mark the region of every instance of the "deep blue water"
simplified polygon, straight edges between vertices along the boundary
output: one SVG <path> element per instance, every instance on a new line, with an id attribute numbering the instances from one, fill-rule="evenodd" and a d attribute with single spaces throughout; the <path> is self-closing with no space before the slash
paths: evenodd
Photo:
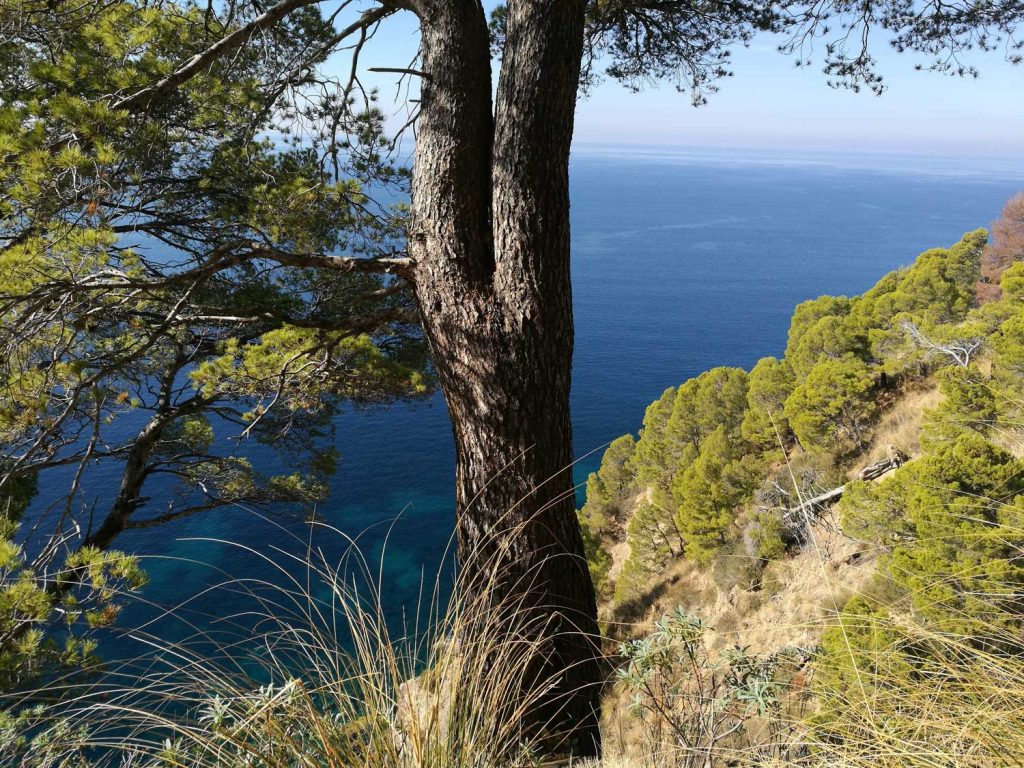
<path id="1" fill-rule="evenodd" d="M 616 436 L 638 429 L 645 407 L 666 388 L 715 365 L 751 366 L 759 357 L 781 353 L 794 304 L 824 293 L 858 293 L 926 248 L 952 244 L 965 231 L 989 224 L 1009 196 L 1024 187 L 1024 166 L 991 161 L 818 155 L 795 157 L 773 154 L 577 147 L 572 166 L 574 300 L 577 332 L 573 391 L 574 433 L 580 482 L 599 460 L 601 447 Z M 453 444 L 441 396 L 429 402 L 339 416 L 338 431 L 342 457 L 331 497 L 319 510 L 322 519 L 359 538 L 366 558 L 375 562 L 387 541 L 382 592 L 394 613 L 416 601 L 422 579 L 430 581 L 451 541 Z M 168 607 L 191 598 L 197 628 L 208 628 L 247 604 L 224 593 L 203 594 L 204 588 L 228 576 L 282 580 L 280 575 L 245 551 L 251 547 L 282 563 L 309 542 L 337 560 L 347 545 L 341 536 L 323 530 L 312 532 L 297 519 L 271 523 L 243 510 L 229 510 L 122 537 L 117 546 L 143 554 L 152 579 L 144 598 Z M 149 612 L 137 607 L 128 611 L 124 622 L 130 624 Z M 164 624 L 159 631 L 180 636 L 189 630 Z M 275 461 L 269 453 L 256 453 L 256 461 Z"/>

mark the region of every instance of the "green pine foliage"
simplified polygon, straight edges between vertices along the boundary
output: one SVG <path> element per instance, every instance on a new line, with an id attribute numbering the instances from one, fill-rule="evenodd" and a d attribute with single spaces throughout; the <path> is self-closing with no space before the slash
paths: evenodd
<path id="1" fill-rule="evenodd" d="M 123 596 L 140 588 L 146 580 L 136 559 L 114 551 L 102 552 L 86 547 L 73 552 L 48 580 L 42 579 L 38 561 L 30 560 L 18 536 L 20 518 L 36 491 L 35 478 L 24 478 L 0 497 L 0 696 L 35 685 L 62 672 L 81 672 L 97 663 L 95 634 L 114 622 L 119 612 Z"/>
<path id="2" fill-rule="evenodd" d="M 1009 263 L 978 304 L 977 288 L 987 235 L 979 229 L 951 247 L 926 251 L 909 267 L 889 273 L 861 297 L 821 297 L 801 304 L 795 311 L 784 358 L 762 358 L 748 374 L 732 368 L 717 368 L 671 389 L 648 408 L 638 440 L 618 444 L 589 486 L 588 511 L 611 510 L 619 532 L 603 542 L 626 540 L 628 554 L 612 584 L 609 557 L 591 553 L 592 569 L 600 573 L 602 592 L 625 612 L 646 604 L 671 561 L 684 558 L 713 573 L 744 548 L 755 569 L 788 555 L 795 541 L 784 514 L 797 494 L 846 484 L 836 517 L 844 533 L 881 553 L 872 582 L 847 602 L 820 640 L 810 672 L 812 757 L 838 747 L 846 754 L 878 755 L 880 733 L 894 749 L 956 761 L 965 739 L 975 745 L 1020 716 L 1013 686 L 1018 681 L 1024 630 L 1024 402 L 1024 263 Z M 862 462 L 880 416 L 906 394 L 914 397 L 937 388 L 940 399 L 920 416 L 919 448 L 905 465 L 876 481 L 849 480 L 850 470 Z M 976 722 L 985 732 L 965 736 L 960 722 Z M 1002 753 L 998 742 L 983 747 Z"/>
<path id="3" fill-rule="evenodd" d="M 787 540 L 787 530 L 779 515 L 770 510 L 758 510 L 753 513 L 745 534 L 748 545 L 748 549 L 752 555 L 763 561 L 779 560 L 785 555 L 788 549 Z"/>
<path id="4" fill-rule="evenodd" d="M 678 474 L 672 485 L 672 494 L 677 502 L 676 524 L 685 543 L 684 551 L 686 556 L 705 566 L 713 554 L 728 540 L 735 517 L 735 509 L 752 489 L 752 478 L 741 452 L 743 447 L 731 438 L 724 424 L 707 436 L 696 459 Z"/>
<path id="5" fill-rule="evenodd" d="M 762 451 L 772 451 L 791 443 L 792 430 L 785 413 L 785 401 L 795 386 L 795 376 L 789 362 L 772 357 L 761 358 L 753 368 L 748 376 L 747 408 L 741 423 L 741 435 L 753 446 Z"/>
<path id="6" fill-rule="evenodd" d="M 393 258 L 404 236 L 406 212 L 401 208 L 368 215 L 367 186 L 401 190 L 409 175 L 386 159 L 383 120 L 369 93 L 362 111 L 315 71 L 335 35 L 334 22 L 309 3 L 260 33 L 258 46 L 245 45 L 204 65 L 201 74 L 154 101 L 132 99 L 264 11 L 256 4 L 139 3 L 122 0 L 66 4 L 29 0 L 0 4 L 0 449 L 0 689 L 24 688 L 38 678 L 93 666 L 95 637 L 118 616 L 121 595 L 139 589 L 144 579 L 136 560 L 109 548 L 121 531 L 234 504 L 310 506 L 325 497 L 335 461 L 331 429 L 340 402 L 370 403 L 425 394 L 432 375 L 408 288 L 395 274 L 352 267 L 360 260 Z M 78 475 L 59 522 L 22 519 L 34 487 L 69 469 Z M 240 452 L 257 441 L 279 453 L 281 474 L 262 474 Z M 161 475 L 182 481 L 166 505 L 146 504 L 148 479 Z M 8 739 L 8 721 L 0 720 L 0 738 Z"/>
<path id="7" fill-rule="evenodd" d="M 805 301 L 797 306 L 791 320 L 785 355 L 785 359 L 802 378 L 817 361 L 821 349 L 815 342 L 815 338 L 824 335 L 823 331 L 814 332 L 819 325 L 835 329 L 850 313 L 853 301 L 846 297 L 822 296 L 816 299 Z"/>
<path id="8" fill-rule="evenodd" d="M 718 367 L 710 370 L 685 383 L 677 389 L 672 411 L 666 426 L 665 436 L 669 446 L 668 459 L 678 459 L 683 447 L 690 444 L 699 450 L 704 439 L 720 428 L 725 428 L 730 439 L 739 436 L 739 429 L 746 406 L 747 384 L 747 373 L 739 368 Z"/>
<path id="9" fill-rule="evenodd" d="M 589 475 L 586 487 L 586 503 L 580 512 L 580 517 L 585 526 L 597 534 L 607 533 L 612 526 L 622 522 L 623 502 L 630 492 L 634 483 L 634 475 L 631 463 L 637 443 L 632 435 L 624 435 L 611 442 L 604 454 L 598 471 Z"/>
<path id="10" fill-rule="evenodd" d="M 597 595 L 604 595 L 609 587 L 609 573 L 612 563 L 612 558 L 598 532 L 581 520 L 581 531 L 590 574 Z"/>
<path id="11" fill-rule="evenodd" d="M 676 400 L 676 387 L 670 387 L 664 391 L 660 398 L 654 402 L 646 409 L 637 444 L 630 465 L 639 487 L 658 486 L 667 490 L 672 474 L 666 470 L 669 466 L 667 426 Z"/>
<path id="12" fill-rule="evenodd" d="M 841 479 L 848 466 L 870 443 L 875 422 L 904 387 L 928 380 L 938 383 L 943 399 L 923 418 L 922 439 L 925 451 L 952 446 L 966 433 L 991 439 L 993 432 L 1020 424 L 1024 390 L 1024 269 L 1019 263 L 1003 271 L 1000 300 L 975 307 L 975 292 L 988 235 L 981 229 L 967 234 L 950 248 L 925 250 L 911 266 L 889 273 L 861 297 L 821 297 L 799 304 L 794 313 L 784 358 L 764 357 L 749 371 L 718 367 L 669 390 L 648 407 L 637 441 L 616 440 L 599 472 L 590 477 L 583 519 L 605 533 L 605 544 L 625 538 L 630 552 L 613 591 L 619 601 L 632 597 L 673 558 L 686 557 L 705 567 L 744 533 L 751 556 L 765 561 L 784 555 L 787 544 L 777 510 L 764 508 L 766 491 L 778 507 L 788 503 L 775 491 L 793 481 L 782 460 L 793 466 L 815 465 L 819 482 Z M 914 524 L 895 485 L 850 482 L 843 505 L 845 524 L 854 536 L 891 545 L 912 533 Z M 966 366 L 942 349 L 971 338 L 980 340 Z M 609 520 L 617 521 L 618 535 L 607 536 Z M 954 454 L 944 454 L 939 463 L 954 461 Z"/>
<path id="13" fill-rule="evenodd" d="M 609 587 L 608 576 L 612 561 L 605 542 L 624 524 L 625 507 L 630 493 L 634 486 L 635 475 L 631 463 L 635 452 L 636 442 L 632 435 L 624 435 L 611 442 L 603 456 L 599 469 L 588 476 L 586 487 L 586 502 L 578 515 L 592 579 L 599 595 Z"/>
<path id="14" fill-rule="evenodd" d="M 626 534 L 630 545 L 630 551 L 614 587 L 613 595 L 616 603 L 621 604 L 640 595 L 653 574 L 661 572 L 673 558 L 681 557 L 683 550 L 682 534 L 677 525 L 672 500 L 665 492 L 657 492 L 651 500 L 639 503 L 629 518 Z"/>
<path id="15" fill-rule="evenodd" d="M 1024 617 L 1018 594 L 1024 586 L 1024 563 L 1019 560 L 1024 541 L 1024 462 L 974 432 L 964 432 L 955 441 L 939 443 L 924 456 L 878 484 L 859 483 L 840 504 L 841 523 L 846 531 L 884 546 L 887 552 L 884 575 L 908 601 L 916 615 L 932 621 L 937 629 L 982 639 L 987 635 L 1020 625 Z"/>
<path id="16" fill-rule="evenodd" d="M 1002 398 L 997 396 L 996 386 L 974 366 L 966 368 L 957 366 L 941 369 L 936 374 L 942 398 L 939 404 L 925 414 L 922 426 L 922 440 L 925 446 L 940 446 L 968 430 L 986 436 L 997 423 L 999 414 L 998 404 Z"/>
<path id="17" fill-rule="evenodd" d="M 824 296 L 818 299 L 800 304 L 795 314 L 787 345 L 786 360 L 801 379 L 806 377 L 819 362 L 849 356 L 863 358 L 867 350 L 867 342 L 863 329 L 848 317 L 855 301 L 842 297 L 836 298 Z"/>
<path id="18" fill-rule="evenodd" d="M 848 445 L 861 450 L 864 446 L 868 429 L 877 411 L 872 392 L 874 386 L 869 366 L 862 359 L 849 355 L 839 359 L 822 359 L 811 368 L 805 380 L 792 391 L 785 404 L 785 413 L 800 444 L 810 450 L 842 451 Z"/>
<path id="19" fill-rule="evenodd" d="M 923 322 L 944 323 L 949 339 L 955 332 L 984 338 L 984 354 L 967 365 L 950 364 L 935 373 L 943 400 L 924 415 L 921 456 L 879 482 L 850 482 L 838 507 L 844 532 L 879 547 L 883 554 L 874 581 L 863 595 L 848 601 L 835 625 L 822 638 L 813 686 L 822 705 L 816 724 L 819 738 L 830 743 L 856 746 L 882 719 L 891 738 L 946 749 L 960 737 L 955 731 L 944 730 L 942 717 L 979 717 L 976 727 L 985 738 L 1018 716 L 1006 708 L 1011 702 L 1004 674 L 1017 675 L 1024 627 L 1024 461 L 1004 446 L 1020 443 L 1019 396 L 1021 380 L 1017 331 L 1024 313 L 1018 281 L 1023 265 L 1014 263 L 1001 275 L 1007 283 L 994 293 L 1002 297 L 967 310 L 963 285 L 975 268 L 966 255 L 981 250 L 980 237 L 976 232 L 946 255 L 930 251 L 925 262 L 933 273 L 956 277 L 931 295 L 941 306 L 924 313 Z M 865 723 L 851 722 L 848 712 L 860 702 L 876 712 Z M 941 280 L 922 281 L 934 288 Z"/>

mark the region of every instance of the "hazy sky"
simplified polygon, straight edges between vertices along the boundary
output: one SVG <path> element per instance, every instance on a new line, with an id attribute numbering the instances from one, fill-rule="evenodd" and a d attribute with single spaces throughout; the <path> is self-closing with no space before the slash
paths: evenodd
<path id="1" fill-rule="evenodd" d="M 971 81 L 913 69 L 918 57 L 881 50 L 878 57 L 889 88 L 882 96 L 829 88 L 819 66 L 797 70 L 792 58 L 779 54 L 769 39 L 761 38 L 734 53 L 734 76 L 721 82 L 720 89 L 703 108 L 692 108 L 686 96 L 667 86 L 633 95 L 614 82 L 605 82 L 590 99 L 579 104 L 577 138 L 581 141 L 621 141 L 633 143 L 675 143 L 702 146 L 738 146 L 954 154 L 1021 155 L 1024 150 L 1024 66 L 1011 66 L 996 54 L 977 60 L 982 76 Z"/>
<path id="2" fill-rule="evenodd" d="M 734 53 L 734 77 L 724 80 L 708 104 L 694 110 L 686 97 L 670 86 L 633 94 L 614 83 L 606 83 L 580 105 L 577 138 L 584 141 L 626 141 L 640 143 L 680 143 L 706 146 L 733 145 L 827 150 L 1002 155 L 1021 155 L 1024 150 L 1024 67 L 1013 67 L 997 54 L 978 59 L 982 75 L 978 80 L 966 80 L 913 70 L 914 56 L 881 50 L 880 67 L 890 88 L 881 96 L 829 88 L 819 67 L 797 70 L 792 58 L 777 53 L 770 40 L 764 39 Z"/>
<path id="3" fill-rule="evenodd" d="M 749 48 L 734 50 L 733 77 L 723 80 L 707 106 L 692 108 L 688 95 L 677 91 L 670 83 L 636 94 L 608 79 L 579 103 L 576 136 L 577 143 L 600 143 L 857 151 L 949 155 L 1024 156 L 1024 66 L 1011 66 L 997 53 L 973 59 L 981 71 L 980 79 L 961 79 L 913 69 L 921 56 L 890 52 L 881 33 L 874 51 L 890 89 L 882 96 L 829 89 L 818 60 L 808 69 L 795 69 L 793 58 L 776 53 L 776 41 L 766 35 L 755 39 Z M 407 13 L 386 21 L 364 60 L 367 66 L 408 66 L 416 50 L 415 20 Z M 383 108 L 393 112 L 394 84 L 380 79 Z"/>

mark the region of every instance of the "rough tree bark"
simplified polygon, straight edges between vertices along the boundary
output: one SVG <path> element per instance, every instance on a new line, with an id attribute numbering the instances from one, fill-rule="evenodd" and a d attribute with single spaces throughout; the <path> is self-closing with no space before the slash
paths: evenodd
<path id="1" fill-rule="evenodd" d="M 533 680 L 557 676 L 559 682 L 527 725 L 559 737 L 564 747 L 581 756 L 598 754 L 599 649 L 595 599 L 575 512 L 569 398 L 573 336 L 569 258 L 568 162 L 583 42 L 584 0 L 524 0 L 510 4 L 505 51 L 493 114 L 489 42 L 484 10 L 478 0 L 423 0 L 414 5 L 420 16 L 423 78 L 413 180 L 410 243 L 417 299 L 451 416 L 457 457 L 457 532 L 464 576 L 479 585 L 489 583 L 496 599 L 521 602 L 544 649 L 536 658 Z"/>

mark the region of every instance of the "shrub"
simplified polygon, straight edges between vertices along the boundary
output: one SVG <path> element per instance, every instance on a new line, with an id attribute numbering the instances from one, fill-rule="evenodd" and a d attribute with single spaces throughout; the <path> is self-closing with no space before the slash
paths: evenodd
<path id="1" fill-rule="evenodd" d="M 629 713 L 641 723 L 644 733 L 642 744 L 643 757 L 661 766 L 697 767 L 725 764 L 741 753 L 754 760 L 777 758 L 786 753 L 792 728 L 783 719 L 784 695 L 787 687 L 782 675 L 786 662 L 794 655 L 788 651 L 758 658 L 736 648 L 719 661 L 711 657 L 705 643 L 703 622 L 679 609 L 657 621 L 653 632 L 646 637 L 621 644 L 618 652 L 624 662 L 617 672 L 617 682 L 630 697 Z"/>
<path id="2" fill-rule="evenodd" d="M 749 556 L 764 560 L 777 560 L 785 556 L 788 548 L 787 541 L 789 532 L 777 513 L 770 510 L 758 510 L 752 516 L 744 532 L 745 543 Z"/>
<path id="3" fill-rule="evenodd" d="M 622 502 L 633 486 L 635 477 L 631 462 L 636 447 L 636 443 L 632 435 L 624 435 L 611 442 L 603 455 L 599 471 L 589 474 L 586 487 L 586 502 L 580 514 L 590 527 L 599 532 L 607 531 L 613 524 L 621 521 Z"/>

